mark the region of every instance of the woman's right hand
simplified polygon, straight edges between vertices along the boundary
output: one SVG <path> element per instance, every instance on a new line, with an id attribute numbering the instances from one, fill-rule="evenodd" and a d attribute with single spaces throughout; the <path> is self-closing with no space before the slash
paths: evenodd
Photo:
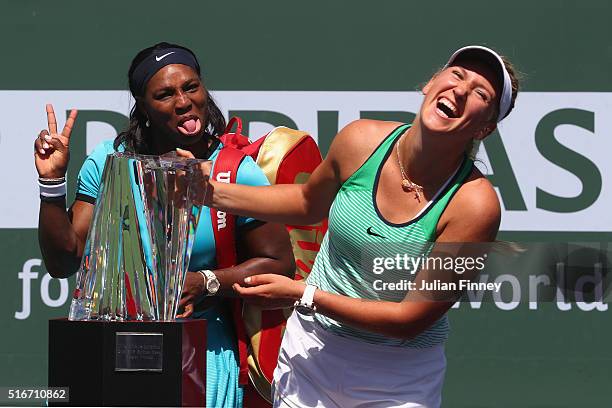
<path id="1" fill-rule="evenodd" d="M 195 174 L 197 187 L 191 191 L 193 202 L 200 205 L 211 206 L 212 200 L 213 188 L 209 181 L 210 175 L 212 168 L 212 161 L 206 160 L 198 165 L 200 171 Z M 176 148 L 177 156 L 190 159 L 196 159 L 192 152 L 180 148 Z"/>
<path id="2" fill-rule="evenodd" d="M 48 124 L 48 129 L 43 129 L 39 134 L 34 143 L 35 157 L 35 163 L 39 176 L 43 178 L 59 178 L 65 176 L 69 160 L 69 144 L 70 136 L 77 114 L 77 110 L 72 109 L 61 133 L 57 133 L 57 124 L 55 115 L 52 104 L 47 104 L 46 108 Z"/>

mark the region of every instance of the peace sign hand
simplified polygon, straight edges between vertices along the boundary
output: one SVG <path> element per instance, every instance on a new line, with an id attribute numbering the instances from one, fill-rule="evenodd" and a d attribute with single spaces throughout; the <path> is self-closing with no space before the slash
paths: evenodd
<path id="1" fill-rule="evenodd" d="M 46 104 L 46 110 L 49 130 L 45 129 L 40 132 L 34 143 L 35 157 L 35 165 L 40 177 L 45 178 L 57 178 L 65 176 L 69 160 L 69 144 L 70 136 L 77 114 L 77 110 L 72 109 L 61 133 L 57 133 L 57 122 L 52 104 Z"/>

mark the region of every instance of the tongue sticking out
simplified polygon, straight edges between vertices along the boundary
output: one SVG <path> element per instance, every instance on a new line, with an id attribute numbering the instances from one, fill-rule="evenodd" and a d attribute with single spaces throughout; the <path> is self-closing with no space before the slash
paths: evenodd
<path id="1" fill-rule="evenodd" d="M 195 131 L 196 127 L 196 121 L 192 119 L 183 123 L 183 127 L 185 127 L 188 132 L 191 133 Z"/>
<path id="2" fill-rule="evenodd" d="M 200 121 L 197 119 L 189 119 L 178 126 L 180 132 L 184 134 L 189 135 L 196 133 L 200 130 Z"/>

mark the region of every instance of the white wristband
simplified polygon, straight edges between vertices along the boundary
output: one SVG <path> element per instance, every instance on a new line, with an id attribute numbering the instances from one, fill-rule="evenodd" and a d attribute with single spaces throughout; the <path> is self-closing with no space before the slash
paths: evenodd
<path id="1" fill-rule="evenodd" d="M 44 184 L 39 181 L 38 183 L 41 197 L 51 198 L 65 196 L 67 193 L 66 181 L 62 182 L 64 183 L 48 185 L 50 184 Z"/>
<path id="2" fill-rule="evenodd" d="M 301 299 L 295 302 L 294 306 L 297 312 L 303 315 L 308 316 L 313 316 L 316 312 L 316 307 L 314 304 L 314 295 L 317 287 L 313 285 L 307 284 L 302 296 Z"/>
<path id="3" fill-rule="evenodd" d="M 306 287 L 301 298 L 301 303 L 303 304 L 312 306 L 314 303 L 314 295 L 317 288 L 316 286 L 312 285 L 308 284 L 310 285 L 306 285 Z"/>

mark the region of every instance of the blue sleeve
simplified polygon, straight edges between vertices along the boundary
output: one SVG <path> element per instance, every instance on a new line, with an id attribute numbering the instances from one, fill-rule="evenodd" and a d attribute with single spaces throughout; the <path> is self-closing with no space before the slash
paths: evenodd
<path id="1" fill-rule="evenodd" d="M 243 160 L 239 167 L 236 178 L 237 184 L 242 184 L 254 186 L 263 186 L 270 185 L 270 183 L 259 166 L 255 162 L 250 156 L 246 156 Z M 255 219 L 248 217 L 237 217 L 236 223 L 239 227 L 251 222 L 255 221 Z"/>
<path id="2" fill-rule="evenodd" d="M 77 195 L 82 195 L 87 196 L 93 200 L 97 199 L 99 189 L 107 155 L 114 153 L 113 145 L 113 141 L 106 141 L 99 144 L 89 156 L 87 157 L 80 170 L 77 179 L 77 186 L 76 191 Z"/>

